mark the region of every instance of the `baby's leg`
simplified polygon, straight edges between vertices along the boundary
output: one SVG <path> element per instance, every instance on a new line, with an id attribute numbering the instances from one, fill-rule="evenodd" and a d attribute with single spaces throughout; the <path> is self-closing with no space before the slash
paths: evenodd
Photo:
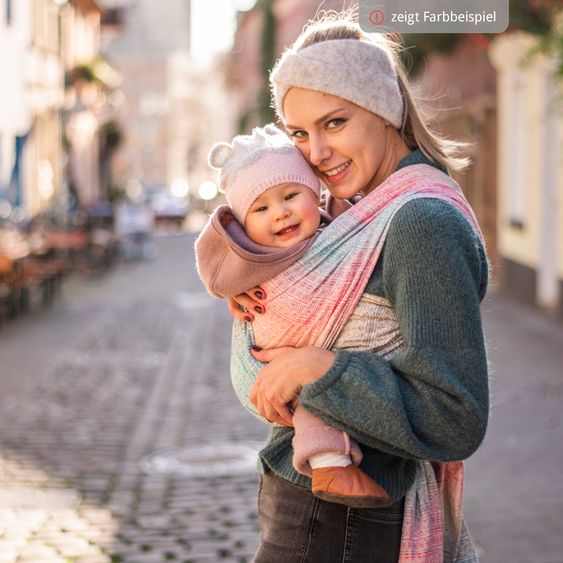
<path id="1" fill-rule="evenodd" d="M 330 426 L 308 412 L 297 404 L 293 418 L 295 434 L 292 444 L 294 449 L 293 464 L 296 470 L 302 474 L 310 476 L 312 468 L 330 466 L 345 466 L 353 463 L 358 466 L 362 459 L 362 453 L 357 443 L 345 433 Z M 330 463 L 331 459 L 335 463 Z"/>
<path id="2" fill-rule="evenodd" d="M 390 501 L 389 495 L 378 483 L 358 468 L 362 455 L 359 445 L 345 433 L 326 424 L 316 417 L 307 412 L 297 404 L 293 418 L 295 433 L 293 443 L 294 453 L 293 464 L 296 470 L 312 477 L 312 493 L 323 500 L 360 508 L 370 508 L 383 506 Z"/>

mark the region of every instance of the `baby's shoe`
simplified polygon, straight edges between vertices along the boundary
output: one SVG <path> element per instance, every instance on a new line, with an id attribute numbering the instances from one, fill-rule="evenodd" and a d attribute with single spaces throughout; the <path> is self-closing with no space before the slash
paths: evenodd
<path id="1" fill-rule="evenodd" d="M 356 508 L 375 508 L 383 506 L 389 503 L 390 498 L 387 492 L 377 483 L 354 464 L 345 467 L 335 466 L 312 469 L 312 491 L 315 496 L 325 501 L 337 503 Z"/>

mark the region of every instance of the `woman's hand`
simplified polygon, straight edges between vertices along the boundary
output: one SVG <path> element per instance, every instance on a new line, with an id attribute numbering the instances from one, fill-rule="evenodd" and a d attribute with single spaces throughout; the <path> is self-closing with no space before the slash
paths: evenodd
<path id="1" fill-rule="evenodd" d="M 335 353 L 320 347 L 309 346 L 301 348 L 284 347 L 267 350 L 258 350 L 254 348 L 250 351 L 256 359 L 267 364 L 259 373 L 251 391 L 249 398 L 258 410 L 259 414 L 268 420 L 286 426 L 292 426 L 292 409 L 290 405 L 298 396 L 304 385 L 310 384 L 324 375 L 334 363 Z"/>
<path id="2" fill-rule="evenodd" d="M 245 292 L 227 299 L 230 314 L 236 319 L 240 321 L 251 322 L 254 320 L 254 314 L 264 314 L 266 309 L 264 305 L 260 302 L 266 298 L 265 292 L 259 285 Z"/>

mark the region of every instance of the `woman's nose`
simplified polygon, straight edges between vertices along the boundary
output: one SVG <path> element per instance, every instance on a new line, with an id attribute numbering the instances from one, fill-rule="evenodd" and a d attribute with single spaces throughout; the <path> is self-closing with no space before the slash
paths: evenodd
<path id="1" fill-rule="evenodd" d="M 326 140 L 323 136 L 310 136 L 309 141 L 309 159 L 310 163 L 314 166 L 319 166 L 322 162 L 326 160 L 330 157 L 331 151 L 330 147 Z"/>

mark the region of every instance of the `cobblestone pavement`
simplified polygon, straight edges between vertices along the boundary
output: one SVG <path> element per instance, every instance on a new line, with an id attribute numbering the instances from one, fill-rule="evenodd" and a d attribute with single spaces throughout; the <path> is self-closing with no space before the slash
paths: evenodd
<path id="1" fill-rule="evenodd" d="M 66 293 L 53 311 L 41 312 L 6 327 L 0 335 L 0 525 L 0 563 L 103 562 L 250 562 L 258 541 L 256 506 L 257 474 L 252 471 L 230 471 L 228 475 L 214 475 L 210 458 L 206 475 L 163 471 L 172 467 L 159 465 L 172 448 L 210 444 L 255 444 L 265 437 L 265 428 L 238 405 L 228 378 L 229 318 L 222 303 L 207 298 L 201 290 L 193 268 L 192 236 L 159 239 L 160 257 L 155 262 L 126 265 L 96 283 L 68 280 Z M 483 305 L 492 367 L 492 416 L 485 444 L 467 463 L 466 518 L 485 563 L 563 563 L 563 427 L 560 415 L 563 398 L 563 328 L 533 312 L 494 297 Z"/>
<path id="2" fill-rule="evenodd" d="M 252 471 L 224 476 L 202 477 L 143 471 L 138 462 L 144 455 L 185 445 L 260 442 L 264 437 L 264 427 L 239 407 L 228 380 L 229 319 L 223 306 L 198 290 L 179 292 L 164 298 L 127 300 L 124 304 L 101 305 L 94 322 L 71 348 L 61 351 L 57 361 L 22 395 L 3 406 L 0 443 L 0 562 L 85 562 L 125 561 L 133 563 L 171 561 L 249 561 L 256 549 L 258 537 L 256 506 L 257 474 Z"/>

